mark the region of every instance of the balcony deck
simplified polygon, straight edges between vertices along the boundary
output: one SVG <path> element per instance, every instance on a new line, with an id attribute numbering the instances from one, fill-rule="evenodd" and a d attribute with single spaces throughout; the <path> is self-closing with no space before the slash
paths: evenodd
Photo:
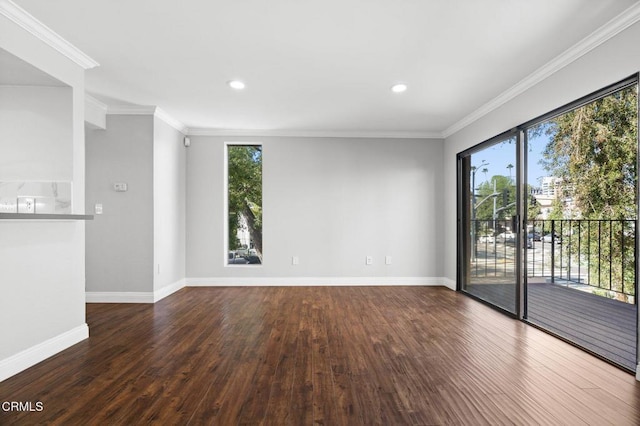
<path id="1" fill-rule="evenodd" d="M 530 283 L 528 287 L 527 302 L 527 321 L 543 328 L 619 365 L 633 372 L 636 368 L 636 335 L 637 305 L 629 304 L 570 288 L 560 284 L 542 283 Z M 512 305 L 515 299 L 514 286 L 503 284 L 476 284 L 468 286 L 467 292 L 503 307 Z"/>

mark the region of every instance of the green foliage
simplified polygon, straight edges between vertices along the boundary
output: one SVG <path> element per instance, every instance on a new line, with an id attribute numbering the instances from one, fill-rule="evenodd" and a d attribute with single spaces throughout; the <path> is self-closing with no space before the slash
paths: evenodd
<path id="1" fill-rule="evenodd" d="M 552 201 L 551 211 L 548 216 L 549 221 L 550 220 L 560 220 L 564 219 L 565 214 L 565 210 L 564 205 L 561 198 L 557 198 Z"/>
<path id="2" fill-rule="evenodd" d="M 228 147 L 228 194 L 229 228 L 229 250 L 239 249 L 239 242 L 237 238 L 237 232 L 242 224 L 242 217 L 246 222 L 253 245 L 261 258 L 262 248 L 262 147 L 258 145 L 236 145 Z"/>
<path id="3" fill-rule="evenodd" d="M 583 218 L 600 219 L 621 219 L 636 218 L 636 193 L 635 186 L 637 178 L 636 164 L 637 142 L 637 85 L 620 91 L 562 115 L 550 121 L 545 127 L 545 131 L 550 138 L 543 155 L 543 165 L 552 175 L 562 179 L 563 197 L 572 197 L 576 207 Z"/>
<path id="4" fill-rule="evenodd" d="M 511 178 L 504 176 L 497 175 L 492 177 L 490 181 L 485 181 L 478 186 L 476 193 L 476 220 L 489 220 L 494 219 L 494 198 L 495 200 L 495 219 L 508 219 L 515 214 L 516 209 L 515 205 L 516 195 L 516 189 Z"/>
<path id="5" fill-rule="evenodd" d="M 579 251 L 583 256 L 582 261 L 586 260 L 589 266 L 589 284 L 619 292 L 633 293 L 633 283 L 635 279 L 635 229 L 622 221 L 636 218 L 637 153 L 638 133 L 637 125 L 638 109 L 637 84 L 571 111 L 542 124 L 532 131 L 533 135 L 545 133 L 550 139 L 544 151 L 542 164 L 552 175 L 562 180 L 560 197 L 554 203 L 550 219 L 560 219 L 571 216 L 594 221 L 601 219 L 611 220 L 589 227 L 583 226 L 571 233 L 582 241 L 588 242 L 589 246 L 573 249 L 575 257 Z M 569 214 L 563 200 L 571 199 L 574 207 Z"/>

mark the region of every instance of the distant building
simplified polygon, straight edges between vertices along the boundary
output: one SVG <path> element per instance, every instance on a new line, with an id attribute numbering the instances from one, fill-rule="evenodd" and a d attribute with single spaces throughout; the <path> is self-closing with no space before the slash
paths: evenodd
<path id="1" fill-rule="evenodd" d="M 560 178 L 547 176 L 542 178 L 540 190 L 542 195 L 555 199 L 557 194 L 558 196 L 561 187 L 562 179 Z"/>
<path id="2" fill-rule="evenodd" d="M 536 219 L 547 220 L 552 211 L 554 200 L 561 199 L 563 206 L 564 218 L 574 218 L 580 213 L 576 211 L 574 201 L 571 195 L 573 191 L 571 187 L 563 184 L 563 179 L 558 177 L 546 176 L 541 178 L 541 183 L 539 188 L 532 188 L 531 195 L 535 198 L 541 209 L 540 215 Z"/>

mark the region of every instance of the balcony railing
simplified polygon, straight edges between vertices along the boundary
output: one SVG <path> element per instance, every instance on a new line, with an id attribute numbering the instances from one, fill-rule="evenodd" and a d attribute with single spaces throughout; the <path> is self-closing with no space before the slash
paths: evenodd
<path id="1" fill-rule="evenodd" d="M 564 219 L 562 220 L 533 220 L 528 222 L 523 244 L 526 249 L 527 276 L 532 283 L 537 278 L 544 278 L 545 282 L 552 282 L 576 288 L 630 303 L 635 303 L 636 273 L 636 220 L 584 220 Z M 472 223 L 475 239 L 471 254 L 472 262 L 470 273 L 474 278 L 504 278 L 515 277 L 515 235 L 509 231 L 512 222 L 503 220 L 477 220 Z"/>

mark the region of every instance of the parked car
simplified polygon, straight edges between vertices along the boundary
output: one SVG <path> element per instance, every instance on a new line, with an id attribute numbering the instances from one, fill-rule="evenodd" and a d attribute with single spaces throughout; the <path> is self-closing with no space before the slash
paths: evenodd
<path id="1" fill-rule="evenodd" d="M 244 246 L 241 247 L 235 250 L 237 256 L 240 257 L 245 257 L 249 255 L 249 251 L 248 247 Z"/>
<path id="2" fill-rule="evenodd" d="M 541 234 L 538 232 L 532 232 L 528 234 L 528 238 L 532 238 L 533 241 L 541 241 Z"/>
<path id="3" fill-rule="evenodd" d="M 534 248 L 534 238 L 529 234 L 526 239 L 526 247 L 527 249 L 531 249 Z"/>
<path id="4" fill-rule="evenodd" d="M 484 236 L 480 236 L 478 240 L 479 243 L 494 243 L 495 241 L 495 239 L 493 235 L 482 235 Z"/>
<path id="5" fill-rule="evenodd" d="M 553 237 L 551 233 L 547 233 L 542 237 L 542 241 L 545 243 L 551 243 L 553 240 L 556 244 L 560 244 L 561 242 L 561 238 L 557 234 L 554 236 Z"/>
<path id="6" fill-rule="evenodd" d="M 498 234 L 495 238 L 496 241 L 502 243 L 509 245 L 515 245 L 516 238 L 516 234 L 512 232 L 508 231 L 503 233 Z M 523 243 L 527 249 L 534 248 L 534 238 L 529 233 Z"/>
<path id="7" fill-rule="evenodd" d="M 236 252 L 230 251 L 229 254 L 228 260 L 228 264 L 246 264 L 250 262 L 245 258 L 240 256 L 238 256 Z"/>
<path id="8" fill-rule="evenodd" d="M 497 242 L 510 243 L 515 243 L 515 235 L 514 233 L 510 231 L 506 231 L 506 232 L 501 233 L 496 236 L 496 240 Z"/>

